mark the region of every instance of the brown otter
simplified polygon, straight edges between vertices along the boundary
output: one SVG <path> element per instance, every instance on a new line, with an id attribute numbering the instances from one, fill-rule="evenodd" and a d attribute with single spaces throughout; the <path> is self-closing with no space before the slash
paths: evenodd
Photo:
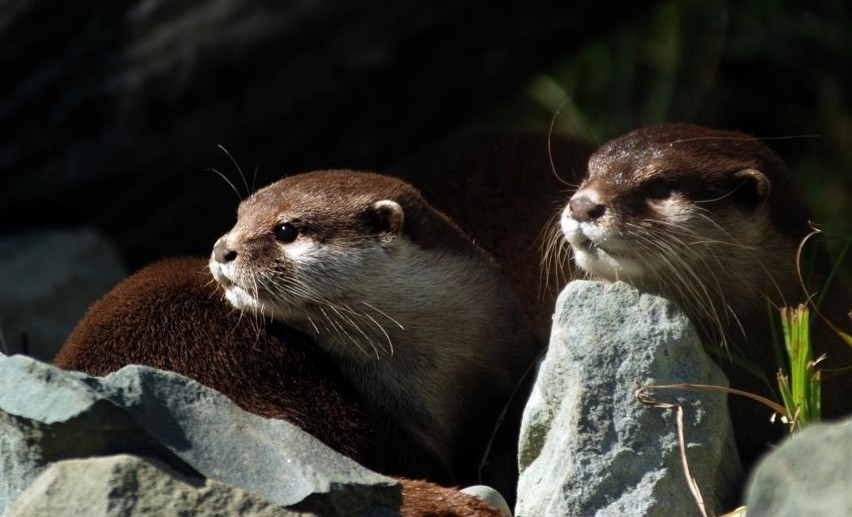
<path id="1" fill-rule="evenodd" d="M 585 172 L 586 164 L 594 146 L 576 137 L 531 130 L 472 130 L 426 147 L 391 168 L 389 172 L 416 186 L 435 208 L 445 213 L 490 254 L 494 256 L 501 271 L 521 299 L 524 312 L 532 329 L 545 343 L 550 332 L 553 309 L 560 286 L 553 277 L 543 279 L 541 274 L 550 275 L 553 271 L 540 269 L 543 229 L 553 224 L 555 212 L 563 205 L 567 192 L 575 190 Z"/>
<path id="2" fill-rule="evenodd" d="M 542 240 L 542 230 L 551 224 L 569 189 L 573 190 L 580 181 L 593 146 L 575 137 L 533 130 L 473 129 L 425 146 L 391 167 L 388 172 L 416 186 L 431 205 L 446 214 L 495 259 L 502 275 L 518 295 L 528 324 L 540 339 L 542 347 L 548 338 L 555 299 L 561 285 L 548 270 L 540 268 Z M 489 462 L 482 472 L 488 484 L 499 487 L 511 505 L 517 479 L 517 443 L 524 406 L 534 379 L 534 372 L 530 372 L 525 383 L 518 391 L 492 446 Z"/>
<path id="3" fill-rule="evenodd" d="M 54 360 L 54 366 L 102 376 L 130 364 L 141 364 L 177 372 L 222 392 L 247 411 L 266 417 L 284 419 L 301 427 L 328 445 L 376 470 L 382 470 L 388 462 L 383 443 L 389 437 L 376 435 L 376 425 L 364 410 L 351 388 L 321 357 L 310 351 L 314 346 L 308 337 L 274 323 L 259 324 L 223 302 L 222 292 L 207 270 L 207 258 L 175 258 L 155 263 L 133 274 L 93 305 L 71 334 Z M 452 489 L 417 480 L 401 479 L 402 491 L 401 515 L 411 516 L 430 515 L 465 516 L 501 515 L 497 511 L 477 499 Z"/>
<path id="4" fill-rule="evenodd" d="M 216 243 L 210 261 L 211 272 L 224 289 L 226 298 L 240 310 L 278 321 L 309 335 L 330 356 L 376 420 L 403 435 L 384 444 L 403 465 L 423 463 L 420 475 L 446 483 L 477 478 L 475 472 L 499 414 L 538 353 L 538 343 L 526 327 L 515 294 L 503 283 L 489 256 L 469 240 L 447 217 L 430 206 L 410 184 L 388 176 L 348 171 L 321 171 L 291 176 L 263 188 L 239 204 L 237 225 Z M 413 475 L 391 468 L 390 473 Z"/>
<path id="5" fill-rule="evenodd" d="M 769 320 L 773 308 L 804 301 L 796 267 L 797 246 L 810 231 L 808 213 L 780 159 L 757 140 L 742 133 L 709 129 L 691 125 L 667 125 L 636 130 L 603 145 L 588 161 L 588 175 L 562 212 L 561 230 L 572 249 L 575 263 L 593 278 L 624 281 L 677 300 L 691 318 L 709 349 L 716 352 L 734 387 L 769 396 L 767 381 L 733 364 L 734 355 L 756 366 L 773 385 L 777 368 L 772 342 L 774 320 Z M 738 446 L 745 463 L 749 464 L 778 430 L 771 427 L 768 413 L 760 412 L 753 402 L 734 396 L 730 402 Z M 839 416 L 851 411 L 852 377 L 848 373 L 825 382 L 823 407 L 825 416 Z M 852 365 L 852 349 L 825 333 L 817 334 L 815 355 L 828 354 L 821 366 L 824 370 L 838 370 Z M 830 298 L 838 309 L 845 306 L 846 294 L 837 288 Z"/>
<path id="6" fill-rule="evenodd" d="M 258 325 L 222 301 L 223 294 L 208 272 L 206 258 L 181 258 L 161 261 L 142 269 L 122 282 L 91 307 L 69 336 L 52 363 L 59 368 L 80 371 L 93 375 L 105 375 L 129 364 L 142 364 L 183 374 L 223 393 L 247 411 L 263 416 L 291 421 L 333 448 L 361 462 L 374 464 L 372 423 L 345 382 L 334 374 L 318 355 L 310 352 L 312 344 L 307 337 L 280 325 Z"/>

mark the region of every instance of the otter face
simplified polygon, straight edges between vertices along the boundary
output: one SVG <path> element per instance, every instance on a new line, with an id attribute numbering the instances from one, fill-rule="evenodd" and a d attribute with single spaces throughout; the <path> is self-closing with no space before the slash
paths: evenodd
<path id="1" fill-rule="evenodd" d="M 564 208 L 560 222 L 561 229 L 573 252 L 575 263 L 593 277 L 612 281 L 622 280 L 638 285 L 655 287 L 664 293 L 679 290 L 698 279 L 714 279 L 730 265 L 729 257 L 753 255 L 761 233 L 765 233 L 769 222 L 766 204 L 770 188 L 769 178 L 756 168 L 759 163 L 745 154 L 742 159 L 735 159 L 719 151 L 718 145 L 732 145 L 720 139 L 683 139 L 682 131 L 694 129 L 675 126 L 681 131 L 670 135 L 658 128 L 636 131 L 605 145 L 591 157 L 586 178 Z"/>
<path id="2" fill-rule="evenodd" d="M 690 126 L 665 126 L 637 130 L 602 146 L 589 160 L 588 175 L 561 212 L 560 228 L 573 253 L 574 263 L 595 279 L 625 281 L 643 289 L 671 298 L 683 307 L 707 342 L 739 342 L 743 334 L 741 322 L 765 313 L 767 298 L 779 304 L 795 290 L 795 251 L 798 240 L 778 230 L 784 213 L 797 210 L 784 196 L 770 198 L 770 177 L 784 187 L 783 167 L 769 150 L 745 135 Z"/>
<path id="3" fill-rule="evenodd" d="M 215 243 L 209 262 L 210 271 L 224 290 L 226 299 L 237 309 L 283 321 L 298 322 L 325 312 L 345 313 L 348 303 L 371 272 L 380 272 L 389 263 L 391 250 L 402 229 L 404 215 L 401 205 L 389 199 L 375 199 L 378 195 L 362 195 L 360 173 L 323 172 L 299 175 L 281 180 L 260 190 L 239 205 L 237 224 Z"/>
<path id="4" fill-rule="evenodd" d="M 592 276 L 612 281 L 621 280 L 638 284 L 665 284 L 665 276 L 674 270 L 689 270 L 727 248 L 747 249 L 752 246 L 760 225 L 742 224 L 743 220 L 755 219 L 754 207 L 751 202 L 741 203 L 738 197 L 754 197 L 754 184 L 762 175 L 757 171 L 748 169 L 731 173 L 723 189 L 700 185 L 703 180 L 699 175 L 691 186 L 672 179 L 673 175 L 657 171 L 647 174 L 636 174 L 630 181 L 612 185 L 606 176 L 592 174 L 571 198 L 563 211 L 560 223 L 563 234 L 573 250 L 575 263 Z M 750 190 L 749 194 L 740 195 L 739 190 Z"/>

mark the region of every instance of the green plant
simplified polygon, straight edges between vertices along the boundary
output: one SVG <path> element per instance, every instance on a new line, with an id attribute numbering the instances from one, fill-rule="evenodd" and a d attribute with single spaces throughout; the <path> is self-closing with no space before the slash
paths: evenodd
<path id="1" fill-rule="evenodd" d="M 791 433 L 800 430 L 810 423 L 819 421 L 821 417 L 821 373 L 816 367 L 822 358 L 812 359 L 812 347 L 810 335 L 810 311 L 806 305 L 801 304 L 796 307 L 785 307 L 780 309 L 783 334 L 789 365 L 789 372 L 778 371 L 777 380 L 782 400 L 786 409 L 785 419 L 791 427 Z"/>

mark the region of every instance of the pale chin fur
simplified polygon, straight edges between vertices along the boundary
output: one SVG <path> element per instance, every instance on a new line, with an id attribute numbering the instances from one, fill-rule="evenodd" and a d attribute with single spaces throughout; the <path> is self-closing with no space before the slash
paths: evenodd
<path id="1" fill-rule="evenodd" d="M 233 280 L 233 264 L 221 264 L 212 259 L 209 262 L 209 267 L 211 274 L 224 290 L 225 294 L 225 299 L 234 307 L 238 310 L 269 317 L 274 319 L 275 315 L 275 311 L 266 304 L 256 298 Z"/>
<path id="2" fill-rule="evenodd" d="M 598 224 L 579 222 L 571 217 L 567 206 L 560 220 L 560 224 L 564 237 L 571 247 L 575 264 L 588 273 L 592 278 L 613 281 L 621 280 L 629 282 L 640 282 L 646 275 L 646 270 L 641 263 L 627 256 L 613 253 L 602 246 L 609 248 L 623 245 L 622 240 Z"/>

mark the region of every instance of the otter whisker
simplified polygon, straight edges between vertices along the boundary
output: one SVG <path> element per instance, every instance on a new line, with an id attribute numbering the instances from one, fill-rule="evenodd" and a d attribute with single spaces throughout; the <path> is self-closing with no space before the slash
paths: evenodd
<path id="1" fill-rule="evenodd" d="M 370 355 L 352 335 L 348 332 L 333 318 L 326 312 L 324 308 L 320 307 L 319 310 L 326 320 L 337 333 L 340 338 L 344 340 L 349 339 L 365 356 L 370 357 Z M 332 306 L 329 306 L 330 309 L 335 310 Z"/>
<path id="2" fill-rule="evenodd" d="M 242 320 L 244 314 L 248 312 L 247 317 L 251 317 L 250 324 L 255 331 L 259 333 L 261 326 L 258 320 L 259 317 L 256 311 L 244 311 L 240 311 L 240 320 Z M 254 285 L 254 278 L 249 276 L 250 286 L 246 291 L 252 292 L 256 297 L 257 291 L 256 285 Z"/>
<path id="3" fill-rule="evenodd" d="M 672 232 L 665 233 L 665 238 L 648 232 L 648 228 L 642 228 L 631 236 L 635 242 L 647 250 L 646 255 L 653 256 L 657 252 L 660 263 L 664 265 L 665 275 L 653 268 L 658 284 L 666 287 L 664 291 L 671 292 L 679 303 L 685 308 L 697 325 L 701 326 L 704 320 L 714 321 L 721 328 L 721 319 L 716 309 L 713 297 L 705 282 L 706 277 L 697 273 L 695 268 L 704 260 Z M 718 293 L 723 294 L 712 268 L 708 268 L 707 277 L 714 281 Z M 703 328 L 703 333 L 708 336 L 711 329 Z M 692 256 L 692 260 L 686 259 Z"/>
<path id="4" fill-rule="evenodd" d="M 223 145 L 219 144 L 218 147 L 230 160 L 236 168 L 239 174 L 243 181 L 244 185 L 246 189 L 246 196 L 251 195 L 252 191 L 249 187 L 247 181 L 246 177 L 241 168 L 237 162 L 230 153 Z"/>
<path id="5" fill-rule="evenodd" d="M 378 360 L 380 356 L 379 350 L 374 341 L 352 318 L 354 316 L 356 317 L 361 315 L 347 307 L 349 310 L 348 314 L 343 314 L 336 307 L 332 306 L 330 307 L 346 322 L 350 325 L 352 329 L 358 332 L 363 337 L 373 350 Z M 384 333 L 384 329 L 381 329 Z"/>
<path id="6" fill-rule="evenodd" d="M 277 283 L 274 292 L 278 293 L 276 297 L 283 304 L 288 303 L 283 298 L 283 293 L 289 293 L 299 299 L 301 304 L 306 301 L 329 308 L 330 312 L 325 312 L 330 324 L 332 325 L 343 340 L 345 334 L 348 339 L 354 342 L 356 339 L 348 329 L 360 334 L 375 352 L 378 358 L 378 350 L 373 339 L 356 320 L 367 321 L 376 326 L 388 342 L 389 348 L 392 354 L 393 346 L 391 338 L 382 326 L 372 317 L 364 313 L 355 310 L 349 306 L 337 304 L 323 295 L 307 284 L 288 277 L 284 280 Z M 400 323 L 382 311 L 367 303 L 363 302 L 371 308 L 386 317 L 401 329 L 406 330 Z M 333 319 L 331 313 L 336 315 Z"/>
<path id="7" fill-rule="evenodd" d="M 240 194 L 238 190 L 232 182 L 222 173 L 216 169 L 208 168 L 207 171 L 212 172 L 216 174 L 222 178 L 231 188 L 236 194 L 238 199 L 241 200 L 243 199 L 242 195 Z"/>
<path id="8" fill-rule="evenodd" d="M 371 320 L 375 325 L 384 335 L 388 344 L 389 350 L 389 355 L 393 357 L 394 351 L 393 343 L 388 333 L 384 329 L 374 318 L 369 315 L 365 313 L 364 316 Z"/>
<path id="9" fill-rule="evenodd" d="M 311 316 L 308 316 L 307 319 L 309 323 L 313 328 L 316 334 L 319 335 L 321 334 L 319 329 Z"/>
<path id="10" fill-rule="evenodd" d="M 705 250 L 712 254 L 719 265 L 723 264 L 722 260 L 718 258 L 718 254 L 723 252 L 727 248 L 739 251 L 738 255 L 748 259 L 749 265 L 755 266 L 764 273 L 763 277 L 750 279 L 760 285 L 769 284 L 764 287 L 770 287 L 781 301 L 785 301 L 785 294 L 771 270 L 764 262 L 762 256 L 775 256 L 764 252 L 771 246 L 767 243 L 760 243 L 756 245 L 749 245 L 741 242 L 715 220 L 710 213 L 703 209 L 694 214 L 700 218 L 724 237 L 713 240 L 707 238 L 709 230 L 705 228 L 703 233 L 681 226 L 677 226 L 681 233 L 693 234 L 705 238 L 701 241 L 696 240 L 689 243 L 693 245 L 703 245 Z M 708 272 L 714 275 L 717 269 L 708 266 Z M 751 271 L 751 268 L 746 268 L 745 271 Z M 724 291 L 720 286 L 720 292 Z M 724 269 L 723 265 L 720 269 Z"/>
<path id="11" fill-rule="evenodd" d="M 384 336 L 388 344 L 389 354 L 391 356 L 393 356 L 394 350 L 393 343 L 391 338 L 387 332 L 380 323 L 371 316 L 365 312 L 356 311 L 347 305 L 346 304 L 346 308 L 353 311 L 353 314 L 356 314 L 363 318 L 369 319 L 375 326 Z M 399 323 L 392 319 L 403 331 L 404 329 Z M 361 302 L 365 304 L 372 308 L 367 302 Z M 381 313 L 381 312 L 374 308 L 374 309 Z"/>
<path id="12" fill-rule="evenodd" d="M 388 319 L 402 330 L 405 330 L 405 328 L 402 324 L 392 317 L 385 312 L 372 305 L 367 302 L 362 300 L 361 303 L 362 303 L 375 311 L 379 313 Z"/>
<path id="13" fill-rule="evenodd" d="M 563 238 L 557 223 L 560 214 L 555 214 L 550 220 L 545 229 L 547 233 L 543 233 L 536 239 L 541 241 L 541 278 L 538 295 L 541 300 L 549 289 L 557 291 L 567 282 L 564 273 L 568 268 L 568 262 L 569 258 L 567 253 L 568 245 Z"/>
<path id="14" fill-rule="evenodd" d="M 723 349 L 729 349 L 732 337 L 727 330 L 728 326 L 723 322 L 723 311 L 727 312 L 726 290 L 717 273 L 724 270 L 724 265 L 718 256 L 718 250 L 713 247 L 705 247 L 701 249 L 706 253 L 700 253 L 692 246 L 688 246 L 681 241 L 682 268 L 691 267 L 688 271 L 690 279 L 679 286 L 681 293 L 684 287 L 689 287 L 700 284 L 700 292 L 695 289 L 688 289 L 681 297 L 691 302 L 693 309 L 688 311 L 706 338 L 716 337 Z M 713 322 L 708 326 L 705 322 Z"/>
<path id="15" fill-rule="evenodd" d="M 780 285 L 769 267 L 764 263 L 763 256 L 775 256 L 771 254 L 762 253 L 761 250 L 764 250 L 772 246 L 766 242 L 758 246 L 750 246 L 740 243 L 706 213 L 698 214 L 710 223 L 714 225 L 722 232 L 729 236 L 730 240 L 729 244 L 734 243 L 741 246 L 741 249 L 748 252 L 748 257 L 753 265 L 757 265 L 765 275 L 765 279 L 769 281 L 776 294 L 783 304 L 788 305 L 784 291 Z"/>

